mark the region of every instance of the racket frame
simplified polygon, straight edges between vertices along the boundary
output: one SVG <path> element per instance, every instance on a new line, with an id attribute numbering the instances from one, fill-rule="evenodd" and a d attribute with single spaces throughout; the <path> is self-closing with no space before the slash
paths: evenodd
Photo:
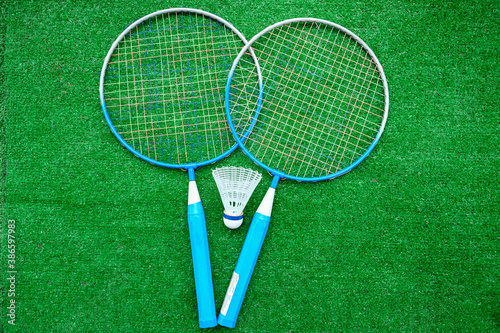
<path id="1" fill-rule="evenodd" d="M 182 12 L 202 15 L 218 21 L 234 32 L 242 41 L 245 45 L 247 41 L 243 34 L 236 29 L 231 23 L 211 13 L 202 10 L 189 8 L 171 8 L 169 9 L 157 11 L 147 15 L 135 21 L 124 30 L 113 43 L 104 60 L 103 66 L 101 70 L 99 90 L 101 106 L 107 123 L 112 132 L 122 145 L 136 156 L 150 163 L 161 166 L 170 168 L 193 169 L 206 165 L 211 164 L 231 154 L 238 146 L 237 142 L 229 149 L 220 155 L 205 161 L 179 164 L 175 164 L 158 161 L 142 154 L 136 150 L 124 140 L 115 128 L 108 113 L 108 112 L 104 98 L 104 81 L 108 62 L 114 51 L 122 39 L 134 28 L 141 23 L 153 17 L 174 12 Z M 250 51 L 253 56 L 253 52 L 251 49 Z"/>
<path id="2" fill-rule="evenodd" d="M 377 57 L 368 45 L 359 37 L 349 30 L 339 25 L 332 22 L 320 19 L 308 18 L 295 18 L 282 21 L 272 25 L 266 28 L 253 37 L 242 49 L 235 59 L 229 73 L 225 93 L 225 100 L 226 114 L 231 131 L 237 143 L 242 149 L 254 162 L 268 171 L 274 176 L 301 181 L 312 181 L 312 182 L 330 179 L 340 176 L 348 172 L 361 163 L 367 157 L 377 144 L 384 130 L 388 115 L 389 99 L 388 84 L 382 67 Z M 245 147 L 244 143 L 250 134 L 256 122 L 261 110 L 263 101 L 263 85 L 262 81 L 259 82 L 260 88 L 259 97 L 255 114 L 253 120 L 245 133 L 240 137 L 237 133 L 231 117 L 229 94 L 231 87 L 231 83 L 234 72 L 240 60 L 252 45 L 255 41 L 268 32 L 278 27 L 297 22 L 303 22 L 320 23 L 328 25 L 345 33 L 358 42 L 368 53 L 372 58 L 381 76 L 383 84 L 385 98 L 383 119 L 379 130 L 375 138 L 362 156 L 361 156 L 349 166 L 332 174 L 318 177 L 299 177 L 287 174 L 282 171 L 273 168 L 263 163 L 258 159 Z M 257 67 L 259 74 L 259 81 L 261 78 L 260 67 Z"/>

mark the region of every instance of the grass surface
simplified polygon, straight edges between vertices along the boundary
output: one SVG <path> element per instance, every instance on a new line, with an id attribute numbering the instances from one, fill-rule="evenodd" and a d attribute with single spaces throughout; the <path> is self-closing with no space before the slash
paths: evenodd
<path id="1" fill-rule="evenodd" d="M 6 116 L 0 127 L 2 167 L 6 167 L 3 192 L 2 276 L 7 279 L 7 220 L 16 220 L 16 326 L 7 323 L 8 283 L 3 278 L 1 326 L 5 332 L 178 332 L 199 330 L 186 215 L 187 173 L 149 165 L 122 148 L 108 129 L 100 107 L 98 90 L 100 67 L 113 40 L 132 21 L 156 10 L 172 7 L 197 7 L 221 16 L 237 27 L 248 38 L 273 23 L 292 17 L 316 17 L 344 25 L 368 43 L 380 60 L 388 78 L 391 101 L 388 124 L 379 145 L 361 165 L 343 177 L 320 183 L 279 182 L 271 225 L 234 332 L 359 332 L 500 331 L 500 227 L 499 77 L 500 7 L 497 1 L 461 1 L 433 4 L 423 1 L 224 1 L 143 1 L 136 3 L 102 0 L 98 1 L 0 1 L 0 105 L 0 117 Z M 209 166 L 197 171 L 198 184 L 207 216 L 216 305 L 219 310 L 252 216 L 272 179 L 267 173 L 248 204 L 246 223 L 234 232 L 222 225 L 222 205 Z M 217 164 L 257 168 L 239 150 Z M 221 327 L 206 331 L 227 331 Z"/>

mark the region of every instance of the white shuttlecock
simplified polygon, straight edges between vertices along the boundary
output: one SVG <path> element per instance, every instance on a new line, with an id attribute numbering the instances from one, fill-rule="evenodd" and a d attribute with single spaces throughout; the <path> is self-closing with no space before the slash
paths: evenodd
<path id="1" fill-rule="evenodd" d="M 252 194 L 262 177 L 262 175 L 258 172 L 240 167 L 231 166 L 218 168 L 212 171 L 215 180 L 224 206 L 224 223 L 228 228 L 235 229 L 239 227 L 243 221 L 243 210 Z"/>

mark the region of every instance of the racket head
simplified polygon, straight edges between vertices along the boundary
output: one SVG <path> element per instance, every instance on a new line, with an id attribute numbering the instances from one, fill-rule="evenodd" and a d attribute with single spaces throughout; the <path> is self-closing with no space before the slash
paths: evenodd
<path id="1" fill-rule="evenodd" d="M 227 124 L 223 101 L 225 84 L 232 61 L 239 51 L 247 42 L 244 36 L 227 21 L 213 14 L 200 10 L 188 8 L 172 8 L 155 12 L 138 19 L 126 28 L 113 43 L 105 58 L 101 72 L 99 89 L 101 105 L 107 124 L 122 145 L 135 155 L 151 163 L 165 167 L 189 169 L 212 163 L 228 155 L 238 147 Z M 253 57 L 254 65 L 258 66 L 257 60 Z"/>
<path id="2" fill-rule="evenodd" d="M 310 18 L 297 18 L 276 23 L 263 30 L 251 39 L 238 54 L 229 73 L 226 89 L 225 105 L 229 126 L 238 144 L 252 160 L 275 176 L 302 181 L 317 181 L 335 178 L 351 170 L 364 160 L 374 148 L 382 135 L 388 116 L 389 100 L 388 85 L 382 66 L 374 53 L 363 40 L 342 26 L 325 20 Z M 247 58 L 254 53 L 257 58 L 264 86 L 257 87 L 255 84 L 244 92 L 234 87 L 245 78 L 245 72 L 239 69 L 242 58 Z"/>

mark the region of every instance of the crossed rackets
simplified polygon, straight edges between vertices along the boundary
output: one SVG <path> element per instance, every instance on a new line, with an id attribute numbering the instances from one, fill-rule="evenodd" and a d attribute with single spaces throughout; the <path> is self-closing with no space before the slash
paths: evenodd
<path id="1" fill-rule="evenodd" d="M 151 163 L 170 168 L 187 169 L 189 179 L 188 218 L 200 327 L 226 326 L 234 327 L 269 225 L 276 188 L 280 179 L 286 178 L 301 181 L 318 181 L 331 179 L 344 174 L 358 165 L 376 146 L 385 127 L 389 104 L 388 86 L 381 64 L 371 49 L 358 37 L 347 29 L 328 21 L 309 18 L 290 19 L 268 26 L 249 41 L 230 23 L 212 13 L 186 8 L 173 8 L 152 13 L 132 23 L 116 39 L 105 58 L 100 81 L 100 99 L 106 121 L 119 142 L 135 155 Z M 273 175 L 272 183 L 253 218 L 217 320 L 216 315 L 205 217 L 195 179 L 195 169 L 225 158 L 239 146 L 253 161 Z"/>

